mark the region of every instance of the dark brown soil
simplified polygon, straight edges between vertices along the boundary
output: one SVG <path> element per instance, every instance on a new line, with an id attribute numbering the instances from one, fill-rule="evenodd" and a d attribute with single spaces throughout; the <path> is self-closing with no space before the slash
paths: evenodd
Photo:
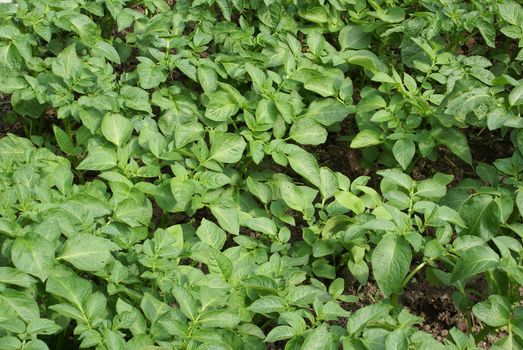
<path id="1" fill-rule="evenodd" d="M 437 340 L 441 342 L 449 335 L 449 330 L 455 327 L 466 333 L 467 329 L 467 323 L 465 315 L 457 308 L 452 299 L 455 289 L 448 286 L 434 286 L 421 276 L 419 280 L 410 283 L 404 294 L 400 296 L 399 303 L 412 313 L 425 319 L 417 327 L 421 330 L 430 334 Z M 354 312 L 361 308 L 377 302 L 383 298 L 382 294 L 374 281 L 370 280 L 367 284 L 362 286 L 346 271 L 345 275 L 346 287 L 344 294 L 349 295 L 357 295 L 360 299 L 355 303 L 341 303 L 346 310 Z M 476 293 L 468 296 L 475 303 L 487 298 L 487 285 L 484 278 L 477 278 L 469 283 L 467 287 Z M 503 331 L 492 334 L 488 334 L 484 340 L 478 343 L 479 348 L 488 349 L 507 333 Z M 472 331 L 476 334 L 482 329 L 482 325 L 478 323 L 472 318 Z M 340 319 L 337 323 L 343 327 L 346 323 L 346 319 Z"/>
<path id="2" fill-rule="evenodd" d="M 377 302 L 383 298 L 382 294 L 374 281 L 369 281 L 366 285 L 361 285 L 355 280 L 352 278 L 348 280 L 346 278 L 346 287 L 344 293 L 346 295 L 355 295 L 359 297 L 359 300 L 355 303 L 342 303 L 342 305 L 345 309 L 353 312 L 359 309 Z"/>
<path id="3" fill-rule="evenodd" d="M 337 133 L 330 133 L 325 144 L 313 147 L 311 146 L 305 148 L 316 156 L 321 167 L 322 166 L 328 166 L 332 171 L 337 171 L 347 176 L 352 179 L 370 172 L 370 169 L 363 169 L 360 165 L 360 151 L 355 149 L 351 149 L 348 143 L 340 138 L 349 135 L 357 134 L 357 128 L 355 124 L 355 120 L 350 116 L 341 123 L 341 130 Z"/>
<path id="4" fill-rule="evenodd" d="M 502 135 L 499 129 L 492 131 L 484 129 L 480 130 L 470 129 L 467 135 L 469 145 L 474 161 L 487 163 L 491 163 L 500 158 L 512 157 L 514 150 L 514 146 L 510 140 L 510 134 Z"/>
<path id="5" fill-rule="evenodd" d="M 450 329 L 456 327 L 463 331 L 467 331 L 467 326 L 466 319 L 462 312 L 458 310 L 452 300 L 452 294 L 455 290 L 453 288 L 445 286 L 434 286 L 423 279 L 409 285 L 405 292 L 400 298 L 400 303 L 406 307 L 413 313 L 424 318 L 424 321 L 417 328 L 431 334 L 437 341 L 442 341 L 447 336 Z"/>
<path id="6" fill-rule="evenodd" d="M 23 129 L 21 123 L 14 121 L 9 114 L 12 110 L 10 102 L 10 97 L 6 95 L 0 95 L 0 137 L 1 137 L 9 133 L 12 133 L 18 135 L 24 135 Z"/>

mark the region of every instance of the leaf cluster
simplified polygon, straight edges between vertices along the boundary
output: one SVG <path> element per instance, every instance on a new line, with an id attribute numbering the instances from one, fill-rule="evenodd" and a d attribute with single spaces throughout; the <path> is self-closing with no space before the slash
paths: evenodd
<path id="1" fill-rule="evenodd" d="M 14 133 L 1 133 L 0 155 L 0 350 L 77 349 L 117 350 L 167 349 L 214 350 L 269 349 L 475 349 L 493 333 L 499 336 L 492 349 L 523 348 L 523 311 L 521 289 L 523 282 L 523 118 L 523 6 L 516 1 L 290 0 L 20 0 L 0 2 L 0 91 L 8 106 L 0 125 L 11 123 Z M 420 329 L 425 319 L 403 303 L 402 295 L 420 280 L 452 290 L 452 302 L 467 321 L 466 329 L 452 328 L 441 342 Z M 344 149 L 334 166 L 320 157 L 333 144 Z M 371 283 L 381 292 L 369 303 L 361 291 Z M 481 158 L 478 149 L 492 147 L 499 142 L 503 151 Z M 356 153 L 363 174 L 345 159 Z M 485 291 L 474 288 L 484 281 Z"/>

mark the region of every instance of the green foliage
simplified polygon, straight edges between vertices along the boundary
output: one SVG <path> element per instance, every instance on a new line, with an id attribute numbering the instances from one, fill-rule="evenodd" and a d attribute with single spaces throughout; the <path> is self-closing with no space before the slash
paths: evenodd
<path id="1" fill-rule="evenodd" d="M 0 2 L 0 93 L 10 109 L 1 118 L 0 131 L 11 120 L 13 133 L 2 132 L 0 143 L 0 349 L 281 349 L 476 349 L 491 333 L 500 336 L 491 349 L 523 348 L 523 311 L 520 288 L 523 283 L 523 121 L 523 6 L 515 0 L 486 1 L 331 0 L 327 1 L 188 0 L 18 0 Z M 451 328 L 443 342 L 420 330 L 424 319 L 400 297 L 420 279 L 452 290 L 453 303 L 467 318 L 467 329 Z M 348 293 L 370 283 L 380 289 L 373 301 Z M 491 135 L 501 135 L 499 151 L 487 150 L 498 142 Z M 341 154 L 328 154 L 332 143 L 342 150 Z"/>

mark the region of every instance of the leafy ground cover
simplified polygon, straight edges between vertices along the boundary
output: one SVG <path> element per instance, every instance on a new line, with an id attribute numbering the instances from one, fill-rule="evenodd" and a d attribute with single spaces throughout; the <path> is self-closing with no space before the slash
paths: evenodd
<path id="1" fill-rule="evenodd" d="M 209 350 L 293 349 L 400 349 L 523 349 L 523 117 L 523 6 L 516 1 L 390 0 L 140 0 L 15 0 L 0 2 L 0 349 L 97 349 L 101 350 L 180 349 Z"/>

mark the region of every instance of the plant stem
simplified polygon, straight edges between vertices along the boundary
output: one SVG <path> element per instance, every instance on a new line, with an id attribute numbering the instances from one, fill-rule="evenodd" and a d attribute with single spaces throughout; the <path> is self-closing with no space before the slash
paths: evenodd
<path id="1" fill-rule="evenodd" d="M 467 325 L 467 334 L 470 334 L 472 330 L 472 321 L 471 312 L 469 307 L 468 306 L 465 313 Z"/>
<path id="2" fill-rule="evenodd" d="M 404 280 L 401 286 L 402 290 L 414 276 L 414 275 L 422 269 L 427 263 L 425 260 L 424 262 L 420 263 L 414 270 L 410 272 Z"/>
<path id="3" fill-rule="evenodd" d="M 391 305 L 395 307 L 396 305 L 397 307 L 399 295 L 398 294 L 394 294 L 392 295 L 391 296 Z"/>

